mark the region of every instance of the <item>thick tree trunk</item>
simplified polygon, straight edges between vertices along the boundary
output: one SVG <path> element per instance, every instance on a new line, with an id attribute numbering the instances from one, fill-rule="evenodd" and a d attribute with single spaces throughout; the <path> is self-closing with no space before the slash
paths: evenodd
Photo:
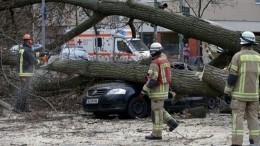
<path id="1" fill-rule="evenodd" d="M 0 48 L 1 49 L 0 52 L 1 55 L 0 56 L 1 65 L 7 65 L 16 66 L 17 62 L 17 53 L 11 52 L 7 50 L 3 50 Z"/>
<path id="2" fill-rule="evenodd" d="M 221 69 L 214 67 L 210 65 L 205 65 L 203 73 L 202 80 L 207 83 L 208 83 L 208 85 L 215 89 L 217 92 L 222 93 L 224 92 L 224 89 L 228 74 L 228 71 L 226 70 Z"/>
<path id="3" fill-rule="evenodd" d="M 135 63 L 122 63 L 88 62 L 84 61 L 62 60 L 56 60 L 52 64 L 48 65 L 47 69 L 64 73 L 69 74 L 77 74 L 87 77 L 111 79 L 115 80 L 116 79 L 123 80 L 140 83 L 144 83 L 144 76 L 148 69 L 148 65 L 142 65 Z M 172 70 L 172 81 L 171 86 L 175 92 L 179 94 L 186 95 L 192 93 L 214 96 L 221 94 L 223 92 L 226 79 L 227 75 L 227 72 L 221 69 L 219 69 L 210 65 L 206 65 L 204 69 L 203 77 L 201 82 L 198 76 L 197 76 L 195 71 L 179 70 Z M 8 55 L 4 55 L 2 59 L 3 64 L 7 64 L 16 65 L 17 58 L 13 53 Z M 47 87 L 42 84 L 37 88 L 39 89 L 47 88 L 43 90 L 48 90 Z M 66 84 L 61 85 L 66 87 Z M 59 88 L 55 86 L 54 89 Z"/>
<path id="4" fill-rule="evenodd" d="M 113 63 L 97 62 L 83 61 L 67 60 L 61 59 L 63 60 L 58 60 L 54 61 L 51 65 L 49 65 L 47 69 L 65 73 L 72 74 L 78 74 L 86 77 L 101 78 L 117 80 L 123 80 L 132 82 L 143 83 L 145 82 L 144 77 L 148 70 L 148 66 L 144 65 L 140 65 L 133 63 L 129 64 L 123 63 Z M 187 94 L 194 93 L 204 95 L 215 96 L 220 94 L 210 87 L 205 83 L 201 81 L 194 71 L 178 70 L 174 69 L 176 70 L 172 70 L 172 81 L 171 86 L 174 91 L 179 94 Z"/>

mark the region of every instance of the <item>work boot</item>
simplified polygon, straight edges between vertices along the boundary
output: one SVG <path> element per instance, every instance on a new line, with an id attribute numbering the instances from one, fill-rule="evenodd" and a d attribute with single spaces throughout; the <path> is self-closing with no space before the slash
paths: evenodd
<path id="1" fill-rule="evenodd" d="M 161 135 L 160 137 L 156 137 L 151 134 L 147 136 L 145 136 L 145 139 L 150 140 L 162 140 L 162 139 Z"/>
<path id="2" fill-rule="evenodd" d="M 178 123 L 173 119 L 170 119 L 167 123 L 168 126 L 170 127 L 169 130 L 171 132 L 176 128 L 178 127 Z"/>

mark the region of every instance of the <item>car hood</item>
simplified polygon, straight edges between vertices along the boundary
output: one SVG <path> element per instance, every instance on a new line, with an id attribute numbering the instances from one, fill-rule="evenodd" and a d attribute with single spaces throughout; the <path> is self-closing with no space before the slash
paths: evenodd
<path id="1" fill-rule="evenodd" d="M 89 87 L 89 89 L 111 89 L 120 88 L 135 87 L 135 86 L 126 82 L 111 82 L 109 83 L 105 83 L 97 84 L 93 86 Z"/>

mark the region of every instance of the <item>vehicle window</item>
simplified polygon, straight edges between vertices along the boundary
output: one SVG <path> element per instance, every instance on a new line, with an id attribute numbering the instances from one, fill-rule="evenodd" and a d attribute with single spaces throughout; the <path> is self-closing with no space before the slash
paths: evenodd
<path id="1" fill-rule="evenodd" d="M 117 46 L 119 51 L 129 53 L 133 53 L 131 51 L 125 42 L 121 40 L 122 41 L 117 41 Z"/>
<path id="2" fill-rule="evenodd" d="M 149 48 L 140 40 L 130 40 L 131 45 L 135 48 L 136 51 L 149 51 Z"/>

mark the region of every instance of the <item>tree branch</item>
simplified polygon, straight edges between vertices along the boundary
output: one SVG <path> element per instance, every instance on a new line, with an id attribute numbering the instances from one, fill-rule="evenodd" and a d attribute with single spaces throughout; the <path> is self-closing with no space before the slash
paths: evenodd
<path id="1" fill-rule="evenodd" d="M 58 46 L 60 46 L 71 39 L 80 34 L 86 30 L 90 28 L 94 25 L 101 21 L 105 16 L 97 13 L 95 13 L 85 21 L 80 24 L 76 27 L 70 31 L 58 38 L 52 43 L 46 46 L 46 47 L 48 50 L 52 50 Z M 36 49 L 38 50 L 42 49 L 40 48 Z"/>
<path id="2" fill-rule="evenodd" d="M 132 37 L 135 38 L 136 38 L 136 30 L 134 24 L 133 25 L 134 19 L 130 18 L 127 24 L 128 24 L 130 28 L 132 33 Z"/>
<path id="3" fill-rule="evenodd" d="M 208 7 L 209 5 L 213 0 L 209 0 L 205 7 L 203 9 L 201 13 L 201 17 L 202 17 L 205 11 Z"/>

